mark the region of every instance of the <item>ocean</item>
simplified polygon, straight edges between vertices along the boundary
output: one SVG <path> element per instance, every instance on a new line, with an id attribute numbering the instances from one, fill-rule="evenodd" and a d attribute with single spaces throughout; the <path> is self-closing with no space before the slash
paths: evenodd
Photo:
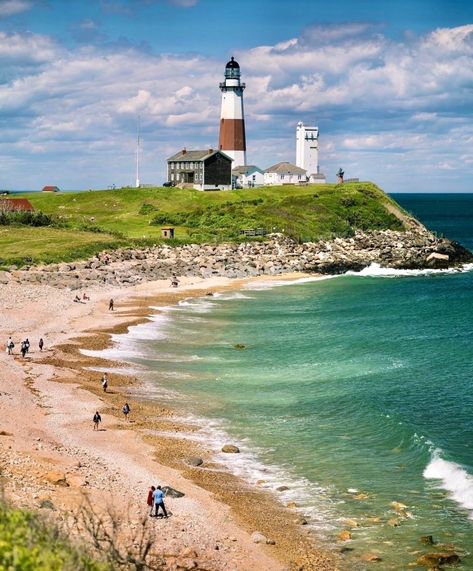
<path id="1" fill-rule="evenodd" d="M 165 308 L 148 322 L 131 328 L 129 334 L 117 336 L 109 353 L 141 366 L 150 398 L 170 402 L 188 419 L 201 427 L 200 438 L 214 448 L 222 462 L 249 481 L 274 491 L 284 504 L 294 500 L 320 542 L 338 551 L 345 546 L 343 557 L 345 569 L 366 569 L 359 556 L 367 552 L 378 554 L 384 560 L 376 565 L 384 570 L 404 570 L 425 552 L 453 549 L 462 557 L 462 569 L 473 569 L 473 271 L 387 271 L 375 266 L 356 274 L 288 282 L 254 282 L 240 291 L 184 301 L 177 306 Z M 473 249 L 473 194 L 417 195 L 400 194 L 393 197 L 430 228 Z M 218 454 L 220 446 L 227 441 L 240 445 L 241 455 Z M 351 541 L 341 544 L 336 537 L 346 528 L 352 535 Z M 419 538 L 432 535 L 438 546 L 425 546 Z M 290 488 L 282 492 L 275 491 L 281 484 Z"/>

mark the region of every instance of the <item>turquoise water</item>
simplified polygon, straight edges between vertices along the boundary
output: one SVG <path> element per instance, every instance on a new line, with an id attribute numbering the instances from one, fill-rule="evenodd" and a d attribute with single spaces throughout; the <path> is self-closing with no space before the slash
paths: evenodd
<path id="1" fill-rule="evenodd" d="M 358 274 L 275 287 L 265 284 L 236 293 L 182 302 L 177 308 L 169 308 L 153 322 L 133 329 L 118 345 L 130 360 L 148 366 L 151 382 L 170 392 L 161 398 L 175 398 L 178 405 L 207 420 L 201 423 L 212 447 L 229 438 L 240 443 L 244 454 L 225 459 L 230 467 L 253 482 L 261 479 L 269 490 L 285 483 L 290 489 L 279 494 L 283 503 L 294 499 L 309 519 L 318 538 L 340 548 L 336 535 L 348 526 L 345 517 L 359 522 L 343 556 L 347 569 L 365 569 L 359 555 L 369 550 L 384 558 L 378 568 L 403 570 L 427 549 L 418 541 L 421 535 L 432 535 L 439 543 L 453 545 L 462 556 L 464 569 L 473 569 L 473 385 L 472 344 L 473 328 L 473 272 L 396 275 L 384 276 L 378 268 Z M 473 248 L 473 195 L 399 195 L 395 198 L 432 228 Z"/>

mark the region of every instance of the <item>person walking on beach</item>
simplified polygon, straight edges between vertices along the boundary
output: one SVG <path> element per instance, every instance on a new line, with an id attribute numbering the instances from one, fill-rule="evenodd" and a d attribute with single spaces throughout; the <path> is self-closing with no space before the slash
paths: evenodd
<path id="1" fill-rule="evenodd" d="M 8 355 L 12 355 L 14 346 L 15 346 L 11 336 L 8 339 L 6 346 L 6 351 Z"/>
<path id="2" fill-rule="evenodd" d="M 27 352 L 26 342 L 24 341 L 22 341 L 21 344 L 20 352 L 22 356 L 24 359 Z"/>
<path id="3" fill-rule="evenodd" d="M 124 413 L 125 419 L 127 422 L 128 420 L 128 416 L 130 412 L 130 408 L 128 404 L 129 403 L 125 403 L 122 408 L 122 412 Z"/>
<path id="4" fill-rule="evenodd" d="M 29 353 L 30 343 L 28 338 L 26 338 L 25 343 L 24 341 L 26 353 Z"/>
<path id="5" fill-rule="evenodd" d="M 171 282 L 171 286 L 177 288 L 179 284 L 179 282 L 175 274 L 172 274 Z"/>
<path id="6" fill-rule="evenodd" d="M 39 343 L 39 347 L 40 351 L 42 351 L 44 346 L 44 342 L 42 338 L 40 338 Z"/>
<path id="7" fill-rule="evenodd" d="M 102 383 L 102 387 L 104 392 L 107 392 L 108 384 L 108 374 L 105 372 L 102 377 L 101 381 Z"/>
<path id="8" fill-rule="evenodd" d="M 96 411 L 93 418 L 94 427 L 93 430 L 99 430 L 99 424 L 101 421 L 101 416 L 98 411 Z"/>
<path id="9" fill-rule="evenodd" d="M 147 504 L 150 509 L 150 516 L 153 517 L 154 500 L 153 495 L 154 492 L 156 488 L 153 486 L 151 486 L 148 492 L 147 500 Z"/>
<path id="10" fill-rule="evenodd" d="M 114 300 L 112 299 L 110 299 L 109 304 L 109 311 L 113 311 L 114 309 Z"/>
<path id="11" fill-rule="evenodd" d="M 161 488 L 162 487 L 158 485 L 154 492 L 153 491 L 153 496 L 155 508 L 155 517 L 159 517 L 159 509 L 161 508 L 166 519 L 168 516 L 164 503 L 164 493 Z"/>

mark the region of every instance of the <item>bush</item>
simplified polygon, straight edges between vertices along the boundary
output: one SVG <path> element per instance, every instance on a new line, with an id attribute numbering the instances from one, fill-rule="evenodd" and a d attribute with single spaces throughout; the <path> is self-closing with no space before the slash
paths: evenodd
<path id="1" fill-rule="evenodd" d="M 143 203 L 138 213 L 141 215 L 146 215 L 151 213 L 157 210 L 157 207 L 151 204 L 147 203 Z"/>
<path id="2" fill-rule="evenodd" d="M 30 212 L 32 211 L 0 211 L 0 225 L 4 226 L 11 225 L 24 225 L 36 227 L 45 226 L 50 226 L 54 224 L 54 220 L 51 216 L 40 211 Z"/>
<path id="3" fill-rule="evenodd" d="M 61 533 L 57 528 L 47 525 L 40 517 L 22 510 L 9 508 L 2 500 L 0 507 L 0 570 L 45 571 L 107 571 L 111 569 L 109 564 L 96 562 L 87 555 L 84 550 L 72 545 Z"/>

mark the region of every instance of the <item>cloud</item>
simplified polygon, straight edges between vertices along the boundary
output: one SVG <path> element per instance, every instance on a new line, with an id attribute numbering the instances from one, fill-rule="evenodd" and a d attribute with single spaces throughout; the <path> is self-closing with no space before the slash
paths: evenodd
<path id="1" fill-rule="evenodd" d="M 0 0 L 0 18 L 4 17 L 8 17 L 14 15 L 30 10 L 33 6 L 33 2 L 29 0 Z"/>
<path id="2" fill-rule="evenodd" d="M 282 160 L 295 161 L 295 125 L 299 120 L 318 123 L 321 131 L 320 154 L 321 168 L 332 178 L 341 164 L 349 176 L 375 180 L 393 192 L 412 183 L 412 173 L 418 173 L 469 180 L 472 158 L 473 127 L 469 119 L 473 105 L 473 25 L 438 29 L 423 36 L 393 42 L 366 24 L 347 24 L 337 27 L 311 27 L 298 36 L 272 45 L 262 45 L 236 53 L 246 85 L 245 104 L 249 160 L 264 167 Z M 192 54 L 160 54 L 125 43 L 112 46 L 99 41 L 68 50 L 42 35 L 0 33 L 0 120 L 7 125 L 0 146 L 1 157 L 11 157 L 10 180 L 24 178 L 27 171 L 38 177 L 34 186 L 41 187 L 43 173 L 47 166 L 63 178 L 62 186 L 85 187 L 132 181 L 137 116 L 141 114 L 144 182 L 164 181 L 164 159 L 177 149 L 217 145 L 221 94 L 217 85 L 222 78 L 225 61 Z M 94 20 L 82 20 L 76 29 L 96 36 L 101 26 Z M 41 156 L 41 169 L 35 161 Z"/>

